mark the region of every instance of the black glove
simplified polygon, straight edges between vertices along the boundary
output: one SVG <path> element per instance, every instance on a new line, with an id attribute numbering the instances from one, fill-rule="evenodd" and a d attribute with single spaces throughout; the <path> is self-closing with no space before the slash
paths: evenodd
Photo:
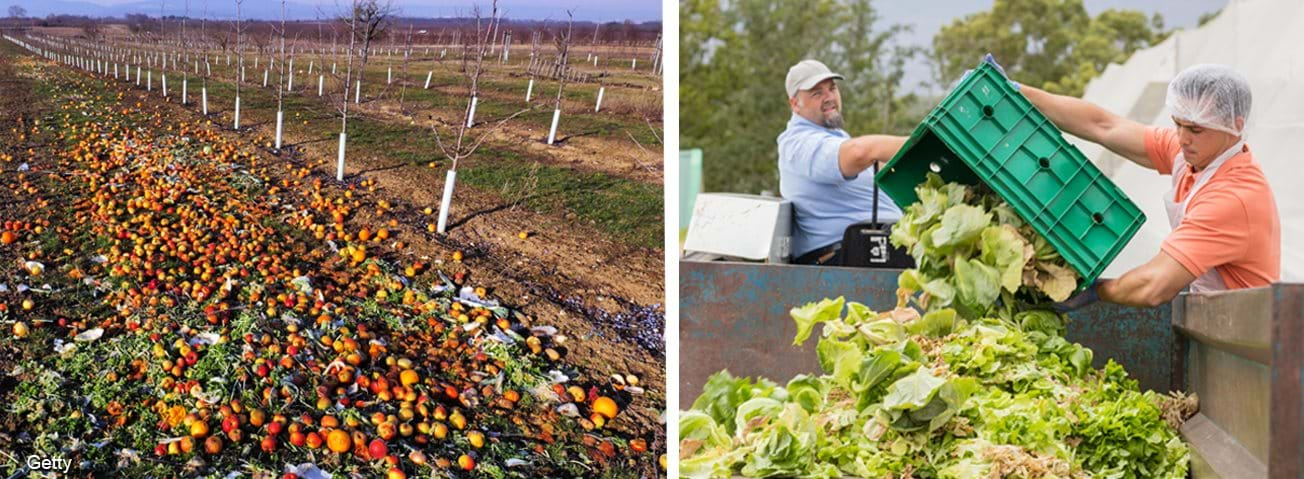
<path id="1" fill-rule="evenodd" d="M 1084 291 L 1064 301 L 1052 304 L 1052 309 L 1060 313 L 1067 313 L 1100 301 L 1098 289 L 1101 280 L 1097 279 Z"/>

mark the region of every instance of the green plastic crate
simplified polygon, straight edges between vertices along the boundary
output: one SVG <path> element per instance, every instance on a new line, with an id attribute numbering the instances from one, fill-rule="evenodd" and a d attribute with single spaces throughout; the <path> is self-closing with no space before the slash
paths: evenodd
<path id="1" fill-rule="evenodd" d="M 945 181 L 967 184 L 986 183 L 1061 254 L 1083 279 L 1080 289 L 1096 279 L 1130 240 L 1146 219 L 1140 209 L 1074 146 L 1064 139 L 1060 131 L 993 67 L 985 63 L 972 71 L 916 128 L 901 150 L 875 176 L 882 189 L 897 203 L 904 206 L 918 201 L 914 188 L 925 180 L 927 172 L 937 172 Z"/>

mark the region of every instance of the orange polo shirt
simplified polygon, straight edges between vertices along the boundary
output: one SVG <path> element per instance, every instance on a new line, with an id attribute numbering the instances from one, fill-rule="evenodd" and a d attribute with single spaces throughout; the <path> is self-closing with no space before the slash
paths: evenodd
<path id="1" fill-rule="evenodd" d="M 1164 241 L 1160 249 L 1175 259 L 1193 275 L 1199 277 L 1213 267 L 1230 290 L 1263 286 L 1280 279 L 1280 220 L 1270 185 L 1247 145 L 1241 152 L 1227 160 L 1188 202 L 1184 218 Z M 1147 130 L 1145 145 L 1148 157 L 1159 173 L 1177 176 L 1179 186 L 1174 201 L 1180 202 L 1190 191 L 1197 177 L 1188 163 L 1181 171 L 1173 172 L 1173 164 L 1181 149 L 1176 129 L 1151 127 Z"/>

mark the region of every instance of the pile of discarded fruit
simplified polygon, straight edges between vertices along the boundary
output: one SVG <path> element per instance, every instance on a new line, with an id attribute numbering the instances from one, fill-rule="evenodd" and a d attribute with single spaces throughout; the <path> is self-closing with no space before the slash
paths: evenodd
<path id="1" fill-rule="evenodd" d="M 73 473 L 168 477 L 256 472 L 310 476 L 335 473 L 369 476 L 547 477 L 607 474 L 634 477 L 659 469 L 647 441 L 620 424 L 625 409 L 636 404 L 643 390 L 635 376 L 592 377 L 566 362 L 566 335 L 489 298 L 487 287 L 471 285 L 459 252 L 432 259 L 406 255 L 394 222 L 349 227 L 361 207 L 352 193 L 313 178 L 305 167 L 274 176 L 259 160 L 198 121 L 175 123 L 141 103 L 130 105 L 100 81 L 84 78 L 46 82 L 44 93 L 59 102 L 54 114 L 23 119 L 13 132 L 0 177 L 7 201 L 0 248 L 0 322 L 9 324 L 0 338 L 0 450 L 70 459 Z M 35 75 L 50 75 L 45 62 L 25 62 Z"/>

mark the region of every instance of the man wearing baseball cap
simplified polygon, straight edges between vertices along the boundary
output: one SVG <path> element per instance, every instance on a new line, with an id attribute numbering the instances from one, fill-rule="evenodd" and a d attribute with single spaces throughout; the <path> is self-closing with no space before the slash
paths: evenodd
<path id="1" fill-rule="evenodd" d="M 795 216 L 792 250 L 795 263 L 840 265 L 842 237 L 848 225 L 871 220 L 875 194 L 873 175 L 865 171 L 874 165 L 890 160 L 906 141 L 907 137 L 882 135 L 850 136 L 843 128 L 841 96 L 836 80 L 844 79 L 819 61 L 807 59 L 791 67 L 786 77 L 786 89 L 793 114 L 785 130 L 778 137 L 780 194 L 794 204 Z M 885 193 L 878 191 L 878 221 L 894 222 L 901 217 L 901 210 Z"/>

